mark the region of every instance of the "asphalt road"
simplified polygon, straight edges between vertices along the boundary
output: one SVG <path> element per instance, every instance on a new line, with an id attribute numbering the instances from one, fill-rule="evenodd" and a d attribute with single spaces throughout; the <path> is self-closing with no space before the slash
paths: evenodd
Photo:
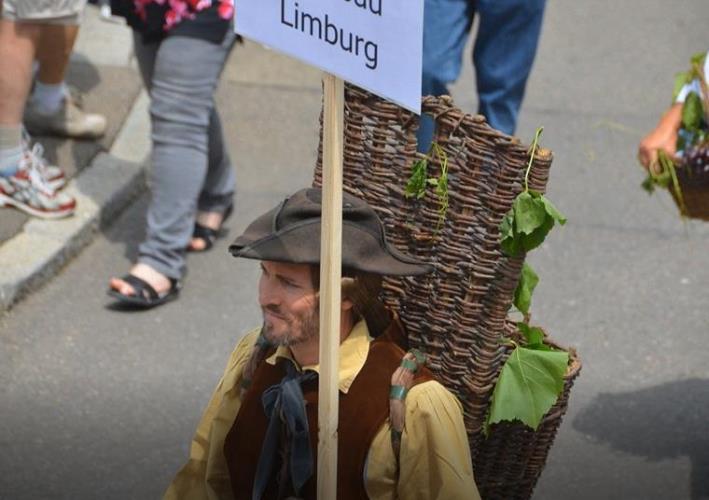
<path id="1" fill-rule="evenodd" d="M 542 278 L 532 305 L 534 321 L 544 326 L 559 343 L 576 346 L 585 366 L 571 396 L 571 405 L 536 491 L 538 499 L 709 499 L 709 300 L 709 225 L 681 222 L 667 195 L 649 197 L 638 187 L 643 175 L 634 163 L 637 143 L 669 103 L 674 72 L 684 70 L 690 55 L 707 47 L 706 23 L 709 13 L 707 0 L 639 0 L 580 2 L 549 0 L 541 44 L 521 117 L 519 135 L 530 140 L 537 125 L 545 126 L 543 144 L 556 152 L 548 194 L 570 221 L 529 258 Z M 158 497 L 186 456 L 190 436 L 231 349 L 242 333 L 259 322 L 255 298 L 256 263 L 231 259 L 225 238 L 209 254 L 189 256 L 189 275 L 180 300 L 153 311 L 129 314 L 110 309 L 104 292 L 109 276 L 126 272 L 143 230 L 145 197 L 129 209 L 55 279 L 0 320 L 0 499 L 145 499 Z M 219 104 L 239 179 L 236 215 L 228 224 L 233 236 L 285 194 L 309 183 L 316 152 L 320 89 L 318 72 L 252 44 L 237 48 L 225 72 L 219 94 Z M 469 112 L 476 108 L 469 63 L 464 77 L 452 90 L 457 102 Z"/>

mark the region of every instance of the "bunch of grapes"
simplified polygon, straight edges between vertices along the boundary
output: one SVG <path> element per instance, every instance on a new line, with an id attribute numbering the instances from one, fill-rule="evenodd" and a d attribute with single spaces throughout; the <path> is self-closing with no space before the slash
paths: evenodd
<path id="1" fill-rule="evenodd" d="M 701 143 L 693 145 L 687 148 L 684 153 L 684 167 L 689 175 L 692 176 L 709 175 L 709 140 Z"/>

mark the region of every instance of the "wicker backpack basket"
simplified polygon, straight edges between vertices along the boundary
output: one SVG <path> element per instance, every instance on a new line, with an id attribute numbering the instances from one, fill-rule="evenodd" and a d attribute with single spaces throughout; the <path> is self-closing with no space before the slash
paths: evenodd
<path id="1" fill-rule="evenodd" d="M 509 258 L 500 252 L 498 225 L 521 189 L 528 160 L 527 147 L 486 125 L 484 118 L 462 113 L 448 97 L 424 99 L 422 111 L 433 116 L 437 125 L 434 140 L 448 156 L 448 209 L 442 224 L 439 218 L 439 198 L 431 192 L 416 201 L 404 195 L 413 162 L 422 157 L 416 150 L 417 116 L 358 88 L 346 86 L 344 138 L 344 190 L 364 199 L 380 214 L 390 240 L 400 249 L 434 265 L 435 272 L 420 278 L 387 278 L 384 283 L 383 301 L 398 312 L 406 328 L 411 346 L 428 353 L 428 364 L 439 380 L 461 400 L 474 464 L 476 481 L 483 499 L 525 499 L 531 496 L 568 403 L 569 392 L 581 366 L 573 350 L 563 391 L 556 405 L 548 412 L 536 432 L 518 423 L 494 424 L 487 439 L 482 432 L 494 386 L 510 350 L 500 340 L 518 335 L 516 327 L 506 319 L 525 257 Z M 551 151 L 543 150 L 536 155 L 530 175 L 530 188 L 544 192 L 552 159 Z M 313 184 L 321 185 L 322 141 Z M 442 165 L 435 157 L 429 164 L 429 175 L 438 175 Z"/>

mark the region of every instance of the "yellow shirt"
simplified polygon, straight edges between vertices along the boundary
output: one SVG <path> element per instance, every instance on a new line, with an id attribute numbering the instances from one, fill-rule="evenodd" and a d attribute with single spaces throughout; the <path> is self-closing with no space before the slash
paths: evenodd
<path id="1" fill-rule="evenodd" d="M 365 487 L 371 500 L 474 500 L 480 498 L 474 481 L 470 454 L 460 404 L 456 398 L 437 381 L 429 381 L 414 386 L 407 395 L 405 425 L 401 443 L 398 474 L 390 436 L 390 425 L 387 420 L 371 443 L 365 471 Z M 192 441 L 189 460 L 178 473 L 165 494 L 164 499 L 202 500 L 233 499 L 228 471 L 223 453 L 224 441 L 240 408 L 240 383 L 244 367 L 249 358 L 260 329 L 248 333 L 232 352 L 226 368 L 199 423 Z M 360 321 L 340 346 L 339 390 L 346 394 L 366 360 L 371 339 L 365 321 Z M 280 347 L 265 361 L 274 364 L 279 357 L 291 357 L 288 348 Z M 302 369 L 319 371 L 316 364 Z"/>

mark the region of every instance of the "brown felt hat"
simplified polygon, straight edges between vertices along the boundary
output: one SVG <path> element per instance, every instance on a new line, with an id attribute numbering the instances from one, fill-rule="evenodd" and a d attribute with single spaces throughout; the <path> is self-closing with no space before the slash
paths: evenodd
<path id="1" fill-rule="evenodd" d="M 235 257 L 303 264 L 320 264 L 321 205 L 322 193 L 319 188 L 307 188 L 299 191 L 288 197 L 276 207 L 258 218 L 247 227 L 246 231 L 233 242 L 229 250 Z M 367 203 L 347 193 L 343 193 L 342 258 L 342 268 L 383 275 L 419 275 L 432 271 L 433 267 L 400 252 L 387 242 L 383 225 L 374 211 Z"/>

